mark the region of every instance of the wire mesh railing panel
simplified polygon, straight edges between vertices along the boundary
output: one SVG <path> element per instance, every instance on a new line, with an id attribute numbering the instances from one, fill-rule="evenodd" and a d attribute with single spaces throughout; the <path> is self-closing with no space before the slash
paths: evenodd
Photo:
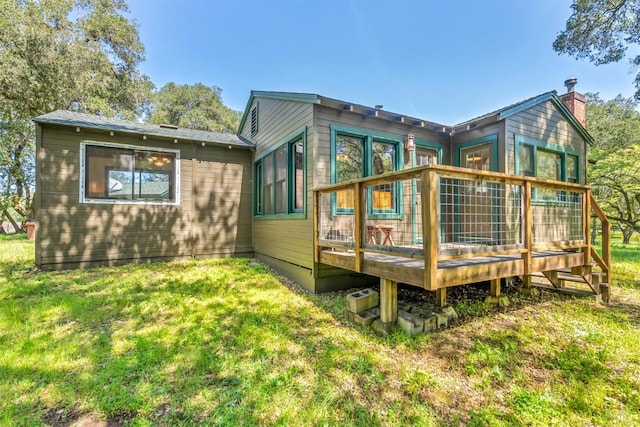
<path id="1" fill-rule="evenodd" d="M 440 254 L 460 254 L 466 252 L 498 252 L 522 247 L 522 214 L 521 191 L 519 185 L 469 179 L 451 178 L 441 178 L 440 183 L 440 220 L 441 236 Z"/>
<path id="2" fill-rule="evenodd" d="M 563 190 L 561 191 L 553 189 L 533 188 L 532 193 L 531 209 L 532 213 L 532 241 L 536 243 L 578 241 L 584 240 L 583 213 L 583 197 L 582 193 Z"/>
<path id="3" fill-rule="evenodd" d="M 320 244 L 350 247 L 354 246 L 355 235 L 354 206 L 354 189 L 348 189 L 335 192 L 322 193 L 319 199 L 318 236 Z"/>

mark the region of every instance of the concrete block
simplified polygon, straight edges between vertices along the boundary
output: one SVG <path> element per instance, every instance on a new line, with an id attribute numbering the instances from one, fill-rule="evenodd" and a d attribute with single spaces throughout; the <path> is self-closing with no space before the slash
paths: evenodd
<path id="1" fill-rule="evenodd" d="M 540 296 L 540 290 L 534 287 L 523 287 L 525 286 L 518 288 L 518 292 L 522 295 L 529 296 L 535 298 Z"/>
<path id="2" fill-rule="evenodd" d="M 448 326 L 448 319 L 447 315 L 440 313 L 438 313 L 434 316 L 436 316 L 437 327 L 438 329 L 445 328 Z"/>
<path id="3" fill-rule="evenodd" d="M 368 288 L 347 295 L 347 308 L 354 313 L 360 313 L 374 307 L 378 306 L 379 302 L 379 293 Z"/>
<path id="4" fill-rule="evenodd" d="M 397 327 L 397 322 L 389 322 L 385 323 L 380 320 L 375 320 L 371 326 L 372 330 L 379 336 L 386 337 L 394 333 Z"/>
<path id="5" fill-rule="evenodd" d="M 414 308 L 410 303 L 399 301 L 398 304 L 398 310 L 401 310 L 407 312 L 413 312 Z"/>
<path id="6" fill-rule="evenodd" d="M 438 329 L 437 320 L 437 316 L 434 314 L 424 320 L 424 332 L 430 332 L 435 331 Z"/>
<path id="7" fill-rule="evenodd" d="M 408 312 L 399 310 L 398 313 L 398 326 L 406 332 L 408 336 L 413 336 L 424 332 L 424 320 L 421 318 Z"/>
<path id="8" fill-rule="evenodd" d="M 448 306 L 442 309 L 442 313 L 445 314 L 450 322 L 454 322 L 458 320 L 458 316 L 455 310 L 452 306 Z"/>
<path id="9" fill-rule="evenodd" d="M 347 308 L 345 308 L 343 314 L 346 320 L 353 322 L 354 320 L 354 313 Z"/>
<path id="10" fill-rule="evenodd" d="M 365 311 L 361 313 L 353 313 L 353 323 L 364 326 L 369 326 L 376 320 L 380 319 L 380 308 L 376 307 Z"/>
<path id="11" fill-rule="evenodd" d="M 507 307 L 510 305 L 510 301 L 508 297 L 505 295 L 503 295 L 498 297 L 494 296 L 488 296 L 485 300 L 486 303 L 490 304 L 497 305 L 500 307 Z"/>

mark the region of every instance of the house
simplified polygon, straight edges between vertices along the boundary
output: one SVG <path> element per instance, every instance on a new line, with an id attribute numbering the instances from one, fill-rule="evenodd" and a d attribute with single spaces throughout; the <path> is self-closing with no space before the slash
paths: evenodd
<path id="1" fill-rule="evenodd" d="M 544 274 L 555 287 L 564 286 L 563 268 L 583 277 L 598 294 L 607 286 L 608 254 L 594 255 L 588 239 L 591 210 L 598 210 L 586 185 L 587 151 L 592 139 L 584 127 L 585 98 L 573 90 L 574 80 L 569 80 L 565 95 L 548 92 L 465 122 L 452 126 L 313 94 L 253 91 L 246 105 L 237 136 L 118 121 L 60 111 L 37 117 L 37 264 L 43 268 L 61 268 L 96 264 L 203 256 L 254 255 L 314 293 L 355 286 L 379 276 L 390 293 L 398 281 L 436 291 L 443 302 L 447 287 L 490 279 L 496 294 L 500 278 Z M 597 282 L 590 266 L 593 257 L 602 264 L 603 274 Z"/>

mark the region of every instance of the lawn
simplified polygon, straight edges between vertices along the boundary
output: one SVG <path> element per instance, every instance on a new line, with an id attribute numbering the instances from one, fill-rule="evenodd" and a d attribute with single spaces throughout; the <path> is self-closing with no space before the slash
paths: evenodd
<path id="1" fill-rule="evenodd" d="M 300 293 L 295 285 L 272 274 L 266 267 L 247 259 L 225 259 L 153 264 L 46 273 L 33 269 L 33 244 L 27 240 L 0 236 L 0 423 L 4 425 L 90 425 L 241 425 L 540 425 L 640 425 L 640 242 L 636 239 L 631 247 L 614 244 L 616 282 L 609 307 L 585 298 L 574 298 L 544 292 L 539 300 L 514 299 L 508 309 L 493 308 L 473 299 L 457 299 L 453 304 L 463 315 L 458 324 L 441 332 L 409 338 L 400 333 L 380 339 L 367 330 L 346 323 L 341 314 L 345 304 L 345 292 L 317 296 Z"/>

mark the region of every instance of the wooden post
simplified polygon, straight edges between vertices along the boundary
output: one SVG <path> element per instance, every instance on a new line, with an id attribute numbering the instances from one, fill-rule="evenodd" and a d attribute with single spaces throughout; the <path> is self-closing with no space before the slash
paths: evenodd
<path id="1" fill-rule="evenodd" d="M 436 285 L 438 254 L 439 230 L 437 210 L 438 206 L 439 180 L 436 170 L 428 169 L 422 172 L 421 181 L 422 187 L 421 191 L 423 244 L 424 262 L 424 288 L 428 290 L 434 289 Z"/>
<path id="2" fill-rule="evenodd" d="M 447 289 L 446 287 L 444 288 L 440 288 L 436 290 L 436 305 L 439 307 L 445 307 L 447 304 Z"/>
<path id="3" fill-rule="evenodd" d="M 397 282 L 388 279 L 382 278 L 380 280 L 380 319 L 382 323 L 387 324 L 396 322 L 398 313 L 397 294 Z"/>
<path id="4" fill-rule="evenodd" d="M 584 266 L 590 266 L 591 262 L 591 252 L 590 225 L 591 203 L 590 205 L 591 197 L 591 193 L 588 188 L 583 194 L 583 223 L 584 237 L 586 246 L 583 248 L 584 260 Z"/>
<path id="5" fill-rule="evenodd" d="M 501 292 L 501 279 L 499 278 L 495 278 L 497 279 L 492 279 L 490 282 L 490 295 L 493 297 L 499 297 Z"/>
<path id="6" fill-rule="evenodd" d="M 522 256 L 524 264 L 523 285 L 526 288 L 531 287 L 532 251 L 532 225 L 533 221 L 531 205 L 532 193 L 531 182 L 526 179 L 523 189 L 522 203 L 524 212 L 523 213 L 523 242 L 525 251 Z"/>
<path id="7" fill-rule="evenodd" d="M 320 203 L 321 195 L 319 191 L 315 191 L 314 194 L 313 219 L 313 242 L 314 262 L 319 263 L 320 256 L 319 239 L 319 233 Z"/>
<path id="8" fill-rule="evenodd" d="M 354 184 L 353 190 L 354 194 L 354 240 L 355 262 L 355 272 L 362 272 L 362 257 L 363 255 L 362 250 L 363 234 L 364 224 L 366 224 L 366 210 L 365 208 L 366 204 L 364 186 L 359 182 Z"/>
<path id="9" fill-rule="evenodd" d="M 607 267 L 609 276 L 611 275 L 610 271 L 611 267 L 611 247 L 610 249 L 611 241 L 611 225 L 608 221 L 602 224 L 602 240 L 601 244 L 602 248 L 602 257 L 604 262 Z M 610 284 L 612 283 L 611 278 L 612 277 L 608 277 L 606 281 Z"/>

